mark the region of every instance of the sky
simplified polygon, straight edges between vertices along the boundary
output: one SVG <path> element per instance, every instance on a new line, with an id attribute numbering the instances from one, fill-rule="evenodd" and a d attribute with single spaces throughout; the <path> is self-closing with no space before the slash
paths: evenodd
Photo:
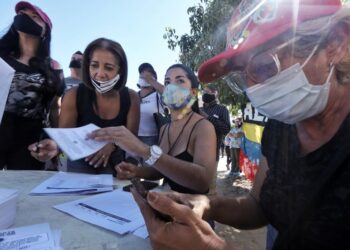
<path id="1" fill-rule="evenodd" d="M 158 75 L 158 80 L 162 83 L 167 68 L 178 61 L 178 51 L 171 51 L 167 46 L 167 42 L 163 37 L 166 27 L 175 28 L 178 34 L 190 33 L 189 17 L 187 13 L 188 8 L 200 2 L 199 0 L 30 0 L 32 4 L 36 5 L 46 12 L 53 23 L 51 47 L 51 56 L 60 63 L 64 71 L 65 76 L 69 76 L 70 72 L 68 67 L 71 56 L 77 50 L 83 51 L 90 42 L 99 37 L 105 37 L 119 42 L 125 50 L 128 60 L 128 79 L 127 86 L 137 91 L 136 84 L 138 80 L 138 66 L 145 61 L 152 64 Z M 18 0 L 0 0 L 0 37 L 9 28 L 15 15 L 15 6 Z"/>

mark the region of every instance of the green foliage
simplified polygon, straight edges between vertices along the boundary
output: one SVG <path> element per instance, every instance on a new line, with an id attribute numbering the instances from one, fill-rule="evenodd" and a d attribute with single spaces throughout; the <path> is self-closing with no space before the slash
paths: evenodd
<path id="1" fill-rule="evenodd" d="M 230 19 L 233 8 L 239 3 L 239 0 L 201 0 L 197 5 L 188 8 L 187 12 L 189 16 L 189 22 L 191 27 L 190 34 L 178 35 L 175 29 L 169 27 L 165 29 L 166 32 L 163 37 L 167 40 L 168 48 L 172 50 L 179 48 L 180 52 L 179 59 L 182 63 L 188 66 L 196 72 L 201 63 L 225 50 L 226 44 L 226 31 L 228 23 Z M 228 105 L 231 107 L 239 106 L 246 101 L 244 96 L 233 93 L 229 87 L 225 84 L 223 80 L 219 80 L 214 83 L 218 86 L 219 92 L 219 98 L 221 103 Z"/>

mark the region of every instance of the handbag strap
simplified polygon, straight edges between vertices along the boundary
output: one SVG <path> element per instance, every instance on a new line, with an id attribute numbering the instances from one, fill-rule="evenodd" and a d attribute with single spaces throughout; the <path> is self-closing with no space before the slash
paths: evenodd
<path id="1" fill-rule="evenodd" d="M 156 92 L 156 96 L 157 106 L 157 111 L 159 114 L 159 99 L 158 92 Z"/>

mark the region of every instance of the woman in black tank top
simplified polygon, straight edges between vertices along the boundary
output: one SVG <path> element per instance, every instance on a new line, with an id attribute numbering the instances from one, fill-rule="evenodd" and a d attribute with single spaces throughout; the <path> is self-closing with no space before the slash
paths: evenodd
<path id="1" fill-rule="evenodd" d="M 92 123 L 100 127 L 124 126 L 136 135 L 138 131 L 139 117 L 139 101 L 137 93 L 125 87 L 128 69 L 126 56 L 124 51 L 120 44 L 114 41 L 104 38 L 100 38 L 90 43 L 87 47 L 84 53 L 82 73 L 84 83 L 68 91 L 63 98 L 61 112 L 59 122 L 59 127 L 64 128 L 80 127 Z M 97 174 L 114 172 L 114 166 L 124 159 L 124 152 L 112 142 L 94 154 L 84 159 L 76 161 L 67 161 L 67 170 L 70 172 L 79 172 Z M 48 157 L 42 157 L 41 160 L 47 160 Z M 53 150 L 58 150 L 56 145 Z M 51 145 L 55 142 L 50 141 Z M 55 155 L 51 151 L 51 155 Z"/>
<path id="2" fill-rule="evenodd" d="M 108 128 L 98 130 L 91 134 L 91 138 L 113 142 L 117 144 L 123 149 L 134 155 L 142 157 L 147 163 L 153 161 L 152 167 L 137 167 L 129 163 L 123 162 L 117 166 L 118 179 L 126 179 L 137 177 L 147 179 L 159 179 L 164 177 L 172 190 L 185 193 L 207 193 L 212 180 L 216 172 L 216 161 L 215 157 L 216 147 L 216 137 L 214 128 L 210 122 L 205 119 L 198 113 L 198 105 L 196 98 L 199 83 L 193 72 L 187 67 L 181 64 L 175 64 L 168 69 L 165 78 L 165 87 L 162 97 L 164 102 L 171 111 L 171 122 L 161 128 L 160 135 L 160 149 L 158 148 L 158 155 L 151 151 L 157 150 L 157 146 L 149 146 L 144 144 L 124 128 L 120 127 Z"/>

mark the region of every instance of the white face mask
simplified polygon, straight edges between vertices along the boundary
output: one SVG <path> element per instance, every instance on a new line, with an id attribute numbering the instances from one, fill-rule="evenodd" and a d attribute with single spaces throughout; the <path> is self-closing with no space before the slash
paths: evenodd
<path id="1" fill-rule="evenodd" d="M 150 87 L 151 86 L 145 79 L 141 78 L 139 78 L 138 85 L 140 88 L 145 87 Z"/>
<path id="2" fill-rule="evenodd" d="M 100 81 L 96 80 L 91 77 L 90 78 L 93 85 L 98 92 L 102 94 L 107 92 L 109 91 L 116 85 L 120 78 L 120 76 L 118 73 L 113 79 L 105 81 Z"/>
<path id="3" fill-rule="evenodd" d="M 255 85 L 246 89 L 246 93 L 254 107 L 261 113 L 265 115 L 269 118 L 274 119 L 289 124 L 294 124 L 301 121 L 318 114 L 323 111 L 327 103 L 329 94 L 330 80 L 335 66 L 332 66 L 326 81 L 323 85 L 316 85 L 310 84 L 302 69 L 308 60 L 302 65 L 302 66 L 298 63 L 282 71 L 275 76 L 267 80 L 263 83 Z"/>

